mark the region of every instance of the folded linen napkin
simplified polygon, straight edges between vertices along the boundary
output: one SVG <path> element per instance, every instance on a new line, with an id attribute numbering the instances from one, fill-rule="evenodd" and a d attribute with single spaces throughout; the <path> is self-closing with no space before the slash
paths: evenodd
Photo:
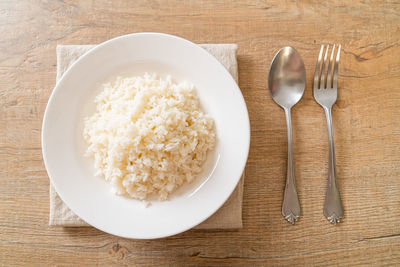
<path id="1" fill-rule="evenodd" d="M 195 227 L 195 229 L 229 229 L 242 228 L 242 205 L 243 193 L 244 173 L 238 185 L 230 197 L 219 210 L 204 222 Z M 49 225 L 54 226 L 75 227 L 90 226 L 72 212 L 68 207 L 61 199 L 50 183 L 50 208 Z M 226 68 L 230 72 L 234 79 L 238 82 L 238 72 L 236 54 L 237 44 L 202 44 L 200 46 L 218 59 Z M 57 82 L 69 66 L 85 53 L 95 46 L 93 45 L 57 45 Z"/>

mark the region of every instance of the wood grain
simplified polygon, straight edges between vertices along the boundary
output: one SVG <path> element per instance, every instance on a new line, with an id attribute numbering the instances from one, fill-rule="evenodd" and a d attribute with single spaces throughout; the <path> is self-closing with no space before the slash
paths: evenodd
<path id="1" fill-rule="evenodd" d="M 400 6 L 398 1 L 158 1 L 67 1 L 0 1 L 0 265 L 114 265 L 216 265 L 221 266 L 244 265 L 400 265 L 400 87 Z M 129 240 L 108 235 L 92 228 L 65 229 L 48 226 L 48 177 L 42 161 L 40 136 L 43 112 L 56 80 L 56 44 L 95 44 L 123 34 L 144 31 L 164 32 L 181 36 L 197 43 L 238 43 L 239 83 L 248 107 L 251 123 L 251 146 L 246 172 L 243 213 L 244 228 L 236 231 L 208 231 L 192 230 L 170 238 L 148 241 Z M 280 213 L 286 166 L 286 129 L 283 111 L 272 101 L 267 91 L 267 73 L 273 54 L 284 45 L 294 46 L 302 54 L 307 70 L 307 89 L 301 102 L 293 108 L 294 150 L 297 181 L 303 216 L 294 227 L 284 222 Z M 323 111 L 313 99 L 311 90 L 314 67 L 320 44 L 340 42 L 344 48 L 340 64 L 339 98 L 333 110 L 338 175 L 345 212 L 344 222 L 335 227 L 328 224 L 322 214 L 327 168 L 327 130 Z"/>

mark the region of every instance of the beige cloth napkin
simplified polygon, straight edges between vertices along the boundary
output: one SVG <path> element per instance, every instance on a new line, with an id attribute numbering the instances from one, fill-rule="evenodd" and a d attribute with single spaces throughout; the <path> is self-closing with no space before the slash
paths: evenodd
<path id="1" fill-rule="evenodd" d="M 243 193 L 244 173 L 238 185 L 228 200 L 215 214 L 199 225 L 194 228 L 198 229 L 229 229 L 242 228 L 242 205 Z M 72 212 L 68 207 L 61 199 L 50 183 L 50 208 L 49 225 L 54 226 L 74 227 L 89 226 L 89 225 Z M 238 72 L 236 54 L 237 44 L 204 44 L 200 46 L 218 59 L 222 63 L 238 83 Z M 73 62 L 89 50 L 95 45 L 57 45 L 57 81 L 61 78 L 63 74 Z"/>

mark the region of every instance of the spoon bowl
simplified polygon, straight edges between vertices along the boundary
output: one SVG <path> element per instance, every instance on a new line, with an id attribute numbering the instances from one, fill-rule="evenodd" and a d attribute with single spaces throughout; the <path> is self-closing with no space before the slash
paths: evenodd
<path id="1" fill-rule="evenodd" d="M 294 48 L 287 46 L 280 49 L 274 58 L 270 67 L 268 83 L 272 98 L 275 102 L 283 108 L 287 108 L 289 109 L 300 100 L 304 92 L 306 84 L 306 73 L 303 61 L 299 53 Z"/>

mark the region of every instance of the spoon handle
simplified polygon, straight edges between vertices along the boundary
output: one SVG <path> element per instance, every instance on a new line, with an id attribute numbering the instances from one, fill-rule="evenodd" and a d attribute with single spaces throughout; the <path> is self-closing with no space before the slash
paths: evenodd
<path id="1" fill-rule="evenodd" d="M 337 180 L 336 167 L 335 156 L 334 139 L 333 134 L 332 119 L 331 108 L 324 108 L 326 116 L 328 128 L 329 140 L 329 154 L 328 173 L 328 177 L 326 193 L 324 207 L 324 214 L 328 221 L 333 224 L 337 224 L 343 218 L 344 212 L 342 204 L 338 185 Z"/>
<path id="2" fill-rule="evenodd" d="M 283 202 L 282 207 L 282 214 L 287 221 L 293 224 L 297 221 L 301 213 L 301 210 L 297 192 L 296 187 L 294 171 L 293 155 L 292 148 L 292 137 L 291 114 L 291 110 L 285 107 L 285 112 L 287 125 L 288 143 L 288 153 L 287 172 L 287 176 L 285 189 Z"/>

